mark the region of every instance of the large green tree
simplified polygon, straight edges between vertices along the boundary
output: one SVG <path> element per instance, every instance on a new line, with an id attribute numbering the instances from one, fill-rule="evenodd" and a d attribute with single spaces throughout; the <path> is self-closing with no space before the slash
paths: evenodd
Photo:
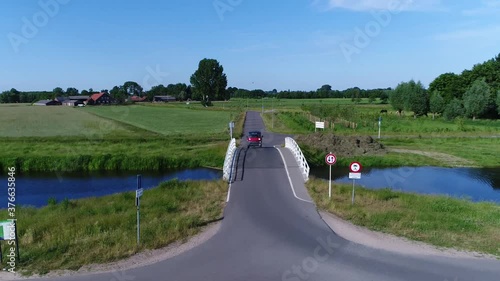
<path id="1" fill-rule="evenodd" d="M 72 87 L 68 87 L 66 91 L 66 95 L 71 96 L 75 96 L 79 94 L 79 93 L 78 89 Z"/>
<path id="2" fill-rule="evenodd" d="M 391 92 L 390 97 L 390 102 L 394 109 L 399 113 L 403 110 L 413 111 L 415 117 L 421 115 L 426 115 L 429 110 L 429 98 L 426 90 L 420 81 L 418 82 L 412 80 L 408 82 L 402 82 Z"/>
<path id="3" fill-rule="evenodd" d="M 465 115 L 465 109 L 463 106 L 463 102 L 456 98 L 449 103 L 447 105 L 443 113 L 443 117 L 448 120 L 452 120 L 458 117 L 461 117 Z"/>
<path id="4" fill-rule="evenodd" d="M 394 90 L 390 91 L 389 98 L 390 103 L 393 108 L 400 114 L 405 108 L 405 96 L 406 88 L 405 84 L 401 83 Z"/>
<path id="5" fill-rule="evenodd" d="M 61 97 L 65 95 L 65 94 L 64 90 L 60 87 L 57 87 L 53 89 L 53 92 L 54 98 L 57 97 Z"/>
<path id="6" fill-rule="evenodd" d="M 500 90 L 498 90 L 496 100 L 497 109 L 499 116 L 500 114 Z"/>
<path id="7" fill-rule="evenodd" d="M 132 81 L 128 81 L 124 83 L 123 88 L 125 90 L 127 94 L 131 96 L 134 95 L 142 97 L 144 94 L 143 88 L 136 82 Z"/>
<path id="8" fill-rule="evenodd" d="M 205 58 L 199 62 L 198 68 L 191 77 L 190 80 L 192 86 L 193 98 L 201 101 L 203 105 L 211 105 L 211 100 L 222 100 L 229 99 L 226 92 L 227 82 L 227 78 L 222 65 L 220 65 L 218 61 L 214 59 L 209 59 Z"/>
<path id="9" fill-rule="evenodd" d="M 114 86 L 109 92 L 110 96 L 118 103 L 124 103 L 125 101 L 128 97 L 128 93 L 127 92 L 123 86 Z"/>
<path id="10" fill-rule="evenodd" d="M 426 115 L 429 110 L 429 97 L 427 91 L 420 81 L 416 82 L 412 80 L 407 83 L 406 93 L 404 97 L 405 99 L 405 109 L 414 112 L 414 116 Z"/>
<path id="11" fill-rule="evenodd" d="M 433 115 L 433 119 L 435 118 L 435 114 L 441 114 L 444 112 L 446 105 L 445 101 L 440 92 L 438 91 L 434 91 L 431 96 L 430 99 L 430 111 Z"/>
<path id="12" fill-rule="evenodd" d="M 482 115 L 487 109 L 490 97 L 490 88 L 486 82 L 484 78 L 482 79 L 477 79 L 465 93 L 463 97 L 464 107 L 468 116 L 472 116 L 473 120 Z"/>

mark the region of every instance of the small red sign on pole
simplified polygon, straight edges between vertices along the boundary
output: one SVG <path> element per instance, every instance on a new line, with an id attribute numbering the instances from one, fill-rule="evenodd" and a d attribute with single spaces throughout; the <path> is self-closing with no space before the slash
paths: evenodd
<path id="1" fill-rule="evenodd" d="M 334 154 L 330 153 L 326 155 L 325 160 L 326 164 L 331 165 L 335 164 L 337 160 L 336 156 Z"/>

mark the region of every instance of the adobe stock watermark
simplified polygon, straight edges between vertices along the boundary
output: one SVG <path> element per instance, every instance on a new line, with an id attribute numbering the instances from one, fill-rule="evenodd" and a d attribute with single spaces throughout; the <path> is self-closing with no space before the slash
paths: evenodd
<path id="1" fill-rule="evenodd" d="M 144 76 L 142 86 L 145 89 L 149 89 L 156 85 L 163 84 L 165 79 L 164 78 L 168 77 L 170 73 L 162 72 L 160 69 L 160 65 L 156 65 L 155 69 L 151 68 L 153 67 L 147 66 L 146 69 L 147 74 Z"/>
<path id="2" fill-rule="evenodd" d="M 114 271 L 110 273 L 114 276 L 108 281 L 132 281 L 136 279 L 135 276 L 128 275 L 125 271 Z"/>
<path id="3" fill-rule="evenodd" d="M 416 170 L 416 168 L 412 167 L 404 167 L 397 169 L 397 173 L 393 171 L 388 171 L 384 172 L 384 176 L 389 187 L 393 189 L 394 189 L 395 185 L 399 183 L 404 183 L 409 177 L 413 175 Z"/>
<path id="4" fill-rule="evenodd" d="M 34 38 L 38 33 L 40 29 L 46 26 L 49 22 L 51 18 L 53 18 L 59 14 L 61 6 L 68 4 L 71 0 L 39 0 L 38 3 L 40 9 L 31 16 L 31 18 L 21 17 L 22 25 L 19 33 L 10 32 L 6 35 L 15 53 L 19 53 L 21 45 L 29 43 L 29 40 Z"/>
<path id="5" fill-rule="evenodd" d="M 375 37 L 379 36 L 383 29 L 391 23 L 393 15 L 397 15 L 414 2 L 411 0 L 392 0 L 390 2 L 385 10 L 371 12 L 373 19 L 365 24 L 364 28 L 356 27 L 354 30 L 355 35 L 351 42 L 341 42 L 339 46 L 347 62 L 351 64 L 353 55 L 361 53 L 363 49 L 367 48 Z"/>
<path id="6" fill-rule="evenodd" d="M 225 13 L 234 11 L 235 8 L 243 3 L 244 0 L 214 0 L 213 2 L 213 6 L 220 20 L 223 21 L 224 19 L 224 15 Z"/>
<path id="7" fill-rule="evenodd" d="M 313 251 L 311 256 L 306 257 L 297 265 L 291 266 L 291 269 L 285 271 L 282 275 L 282 281 L 295 281 L 308 280 L 311 274 L 317 271 L 321 263 L 325 263 L 341 245 L 335 242 L 332 235 L 329 235 L 326 240 L 319 238 L 317 239 L 318 245 Z"/>

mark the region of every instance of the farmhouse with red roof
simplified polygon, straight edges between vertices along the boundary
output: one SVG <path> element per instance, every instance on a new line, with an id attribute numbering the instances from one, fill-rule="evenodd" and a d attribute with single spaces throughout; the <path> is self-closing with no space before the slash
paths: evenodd
<path id="1" fill-rule="evenodd" d="M 88 100 L 87 99 L 87 104 L 90 105 L 100 105 L 111 104 L 113 103 L 113 99 L 112 98 L 108 93 L 102 93 L 104 92 L 100 93 L 92 94 Z"/>

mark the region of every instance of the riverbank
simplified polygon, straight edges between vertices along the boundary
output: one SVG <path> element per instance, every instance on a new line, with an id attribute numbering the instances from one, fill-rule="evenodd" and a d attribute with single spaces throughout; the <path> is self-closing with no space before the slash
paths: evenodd
<path id="1" fill-rule="evenodd" d="M 21 263 L 16 266 L 22 269 L 22 274 L 45 274 L 53 270 L 68 270 L 75 271 L 87 265 L 108 263 L 127 258 L 140 252 L 162 248 L 178 241 L 183 241 L 200 232 L 204 226 L 221 218 L 226 196 L 227 186 L 223 181 L 196 181 L 180 182 L 175 180 L 160 184 L 158 187 L 144 191 L 141 201 L 141 243 L 139 247 L 136 242 L 136 210 L 134 206 L 135 192 L 129 192 L 96 198 L 77 200 L 65 200 L 56 205 L 48 206 L 40 209 L 19 207 L 17 211 L 18 216 Z M 6 210 L 0 210 L 0 216 L 7 217 Z"/>
<path id="2" fill-rule="evenodd" d="M 386 189 L 382 190 L 372 190 L 356 187 L 355 205 L 351 205 L 352 184 L 333 184 L 331 201 L 328 197 L 328 184 L 324 181 L 311 178 L 306 185 L 311 196 L 319 208 L 354 224 L 375 231 L 391 234 L 409 239 L 426 243 L 440 247 L 490 254 L 500 258 L 500 239 L 497 235 L 500 231 L 500 205 L 493 203 L 478 203 L 441 196 L 432 196 L 398 192 Z"/>

